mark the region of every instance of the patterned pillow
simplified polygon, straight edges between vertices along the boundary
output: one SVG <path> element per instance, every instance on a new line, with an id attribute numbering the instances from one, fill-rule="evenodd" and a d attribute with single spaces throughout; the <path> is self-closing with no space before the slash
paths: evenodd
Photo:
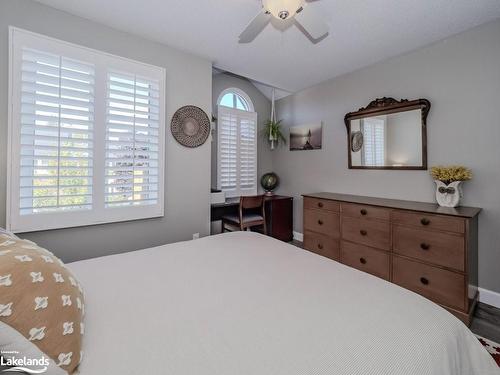
<path id="1" fill-rule="evenodd" d="M 48 373 L 73 373 L 82 359 L 81 347 L 84 330 L 83 318 L 84 312 L 84 300 L 81 285 L 61 261 L 50 252 L 30 241 L 16 239 L 1 233 L 0 240 L 0 344 L 3 356 L 7 358 L 5 348 L 18 353 L 15 357 L 20 357 L 40 353 L 50 358 L 50 365 L 59 367 Z M 13 339 L 12 331 L 17 336 Z"/>
<path id="2" fill-rule="evenodd" d="M 18 237 L 13 233 L 1 227 L 0 228 L 0 235 L 4 234 L 11 237 L 18 239 L 20 237 Z"/>

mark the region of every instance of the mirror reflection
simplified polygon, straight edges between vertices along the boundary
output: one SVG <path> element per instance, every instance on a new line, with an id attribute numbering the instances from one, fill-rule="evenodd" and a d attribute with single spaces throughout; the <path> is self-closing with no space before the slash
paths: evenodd
<path id="1" fill-rule="evenodd" d="M 352 166 L 369 167 L 399 167 L 420 166 L 423 164 L 422 129 L 422 109 L 416 109 L 409 111 L 379 115 L 375 116 L 351 120 L 350 124 L 351 136 L 351 158 Z"/>

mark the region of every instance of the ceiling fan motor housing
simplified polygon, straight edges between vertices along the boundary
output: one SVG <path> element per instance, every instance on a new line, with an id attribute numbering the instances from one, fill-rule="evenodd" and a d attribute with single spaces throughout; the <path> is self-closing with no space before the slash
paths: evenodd
<path id="1" fill-rule="evenodd" d="M 285 10 L 281 11 L 280 11 L 278 15 L 279 17 L 280 18 L 284 20 L 287 19 L 289 15 L 289 11 Z"/>
<path id="2" fill-rule="evenodd" d="M 302 6 L 304 2 L 303 0 L 263 0 L 263 5 L 266 11 L 270 12 L 274 17 L 283 20 L 287 20 L 290 16 L 294 16 L 297 12 Z"/>

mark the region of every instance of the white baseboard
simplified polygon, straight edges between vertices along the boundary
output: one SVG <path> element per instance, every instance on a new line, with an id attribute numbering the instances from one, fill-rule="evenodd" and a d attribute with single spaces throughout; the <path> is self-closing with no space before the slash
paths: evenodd
<path id="1" fill-rule="evenodd" d="M 303 242 L 303 234 L 295 231 L 293 231 L 293 239 L 300 242 Z"/>
<path id="2" fill-rule="evenodd" d="M 489 290 L 481 288 L 478 288 L 479 292 L 479 301 L 488 305 L 500 308 L 500 293 L 499 293 Z"/>

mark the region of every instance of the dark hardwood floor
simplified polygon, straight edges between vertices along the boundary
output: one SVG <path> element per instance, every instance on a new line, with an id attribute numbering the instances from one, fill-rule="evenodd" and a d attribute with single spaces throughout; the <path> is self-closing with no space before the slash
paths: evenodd
<path id="1" fill-rule="evenodd" d="M 470 328 L 473 332 L 477 334 L 493 341 L 500 344 L 500 309 L 492 306 L 481 303 L 479 303 L 476 309 L 473 321 Z"/>
<path id="2" fill-rule="evenodd" d="M 475 311 L 474 317 L 472 323 L 470 327 L 471 331 L 476 334 L 500 344 L 500 309 L 489 305 L 484 304 L 479 302 L 477 307 Z M 303 247 L 303 243 L 295 240 L 290 243 L 296 246 L 301 248 Z"/>

